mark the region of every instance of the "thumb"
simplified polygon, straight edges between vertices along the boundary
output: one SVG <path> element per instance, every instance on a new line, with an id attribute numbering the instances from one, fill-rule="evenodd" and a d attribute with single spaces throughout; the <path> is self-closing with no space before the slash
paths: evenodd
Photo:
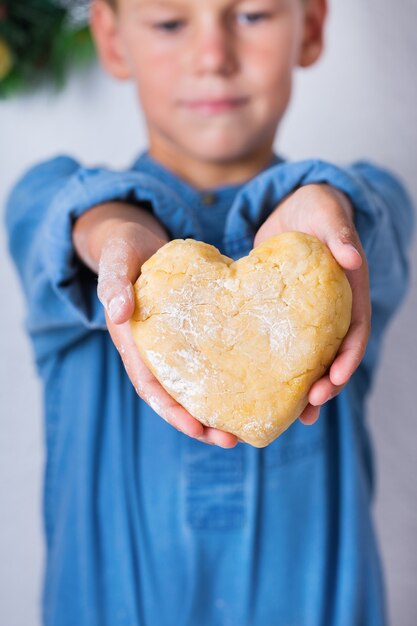
<path id="1" fill-rule="evenodd" d="M 338 262 L 344 269 L 351 270 L 355 270 L 361 267 L 363 262 L 360 242 L 357 234 L 354 228 L 347 225 L 345 220 L 330 226 L 325 234 L 325 242 Z"/>
<path id="2" fill-rule="evenodd" d="M 126 322 L 133 314 L 135 306 L 134 293 L 132 282 L 136 279 L 139 273 L 140 263 L 138 256 L 133 247 L 131 247 L 125 239 L 119 237 L 108 240 L 102 250 L 99 265 L 97 294 L 104 307 L 111 321 L 117 325 Z"/>
<path id="3" fill-rule="evenodd" d="M 325 188 L 332 198 L 332 210 L 328 214 L 330 219 L 323 222 L 324 231 L 324 238 L 325 242 L 330 249 L 334 257 L 343 268 L 349 270 L 354 270 L 358 269 L 362 266 L 364 254 L 359 237 L 354 224 L 354 208 L 349 198 L 341 191 L 325 184 Z"/>

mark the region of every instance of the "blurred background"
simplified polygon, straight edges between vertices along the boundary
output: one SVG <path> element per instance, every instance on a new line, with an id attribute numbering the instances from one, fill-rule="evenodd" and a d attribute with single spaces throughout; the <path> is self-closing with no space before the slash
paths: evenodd
<path id="1" fill-rule="evenodd" d="M 417 5 L 416 0 L 330 0 L 326 52 L 317 67 L 297 72 L 292 104 L 276 142 L 277 151 L 292 161 L 317 156 L 341 164 L 366 158 L 393 169 L 404 179 L 417 207 Z M 2 303 L 0 309 L 0 507 L 0 624 L 6 626 L 38 626 L 44 548 L 42 528 L 42 479 L 44 456 L 40 387 L 34 369 L 29 342 L 24 333 L 24 308 L 19 286 L 7 253 L 4 227 L 0 228 L 0 268 Z M 417 412 L 414 404 L 417 381 L 417 237 L 414 241 L 412 287 L 401 310 L 390 326 L 382 354 L 382 361 L 369 404 L 368 424 L 373 438 L 377 476 L 374 512 L 386 576 L 391 623 L 396 626 L 415 626 L 417 613 Z M 0 205 L 2 212 L 8 191 L 25 169 L 38 161 L 60 154 L 72 155 L 86 165 L 104 165 L 117 169 L 125 168 L 146 145 L 144 127 L 132 86 L 109 79 L 95 62 L 69 72 L 65 85 L 58 93 L 47 85 L 0 100 Z M 0 70 L 9 59 L 1 46 L 1 26 L 6 4 L 0 0 Z M 81 53 L 88 57 L 88 42 Z M 13 91 L 18 79 L 8 86 Z"/>

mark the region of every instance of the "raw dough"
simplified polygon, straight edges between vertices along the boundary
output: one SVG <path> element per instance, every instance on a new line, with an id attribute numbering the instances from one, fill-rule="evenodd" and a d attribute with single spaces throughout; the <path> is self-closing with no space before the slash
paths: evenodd
<path id="1" fill-rule="evenodd" d="M 299 232 L 288 232 L 269 239 L 251 251 L 248 256 L 235 261 L 221 254 L 214 246 L 191 239 L 171 241 L 158 250 L 142 267 L 141 274 L 135 285 L 136 308 L 131 324 L 135 341 L 144 361 L 165 389 L 196 418 L 204 424 L 230 432 L 253 446 L 264 447 L 281 434 L 301 413 L 307 403 L 307 394 L 314 381 L 321 377 L 333 360 L 350 324 L 352 295 L 348 280 L 328 248 L 316 238 Z"/>

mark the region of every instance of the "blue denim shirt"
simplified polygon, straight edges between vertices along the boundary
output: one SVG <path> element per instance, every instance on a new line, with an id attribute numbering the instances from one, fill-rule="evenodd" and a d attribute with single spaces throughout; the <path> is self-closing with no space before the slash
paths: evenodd
<path id="1" fill-rule="evenodd" d="M 126 171 L 111 171 L 102 167 L 86 168 L 67 155 L 36 165 L 22 177 L 9 195 L 6 217 L 10 246 L 27 298 L 26 326 L 33 344 L 36 363 L 44 386 L 46 461 L 43 504 L 47 550 L 42 607 L 45 626 L 356 626 L 380 626 L 386 623 L 383 582 L 370 508 L 373 488 L 371 448 L 364 413 L 364 403 L 371 386 L 387 323 L 403 298 L 408 280 L 408 258 L 413 219 L 410 200 L 399 182 L 389 173 L 363 161 L 343 168 L 316 159 L 289 164 L 275 157 L 266 170 L 245 184 L 227 186 L 202 194 L 144 154 Z M 275 441 L 262 450 L 240 442 L 229 451 L 194 440 L 172 428 L 137 396 L 106 330 L 103 310 L 96 293 L 96 277 L 76 259 L 70 234 L 74 220 L 91 207 L 106 200 L 119 199 L 146 206 L 165 226 L 173 239 L 190 237 L 211 243 L 234 260 L 249 253 L 257 230 L 281 199 L 299 186 L 324 181 L 348 194 L 354 206 L 356 226 L 369 261 L 372 305 L 372 331 L 365 357 L 343 392 L 323 407 L 319 421 L 309 428 L 297 421 Z"/>

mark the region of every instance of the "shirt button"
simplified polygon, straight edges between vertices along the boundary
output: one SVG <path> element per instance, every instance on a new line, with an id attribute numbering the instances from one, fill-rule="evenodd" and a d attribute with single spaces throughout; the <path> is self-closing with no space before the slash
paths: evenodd
<path id="1" fill-rule="evenodd" d="M 216 198 L 215 194 L 211 193 L 212 192 L 201 193 L 201 203 L 207 206 L 213 205 L 216 201 Z"/>

